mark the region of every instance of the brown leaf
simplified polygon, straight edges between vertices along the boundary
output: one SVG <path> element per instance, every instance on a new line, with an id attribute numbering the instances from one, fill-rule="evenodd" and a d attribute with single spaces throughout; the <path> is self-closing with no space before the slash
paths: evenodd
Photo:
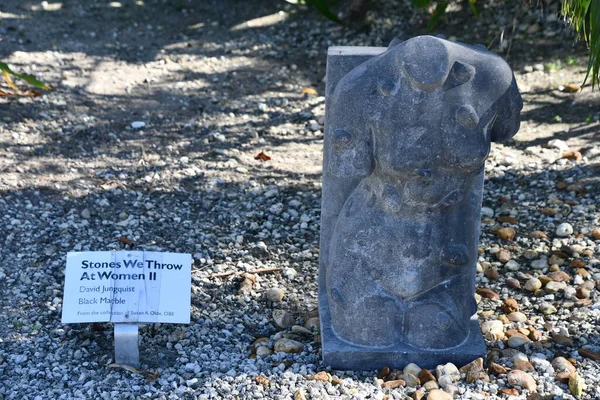
<path id="1" fill-rule="evenodd" d="M 384 379 L 388 376 L 390 372 L 390 368 L 386 366 L 385 366 L 379 371 L 378 376 L 379 379 Z"/>
<path id="2" fill-rule="evenodd" d="M 502 223 L 508 223 L 513 224 L 513 225 L 517 223 L 517 221 L 515 217 L 507 216 L 500 216 L 499 218 L 498 216 L 498 221 Z"/>
<path id="3" fill-rule="evenodd" d="M 500 239 L 507 241 L 512 241 L 516 233 L 514 229 L 513 228 L 505 227 L 507 228 L 502 228 L 498 230 L 497 235 Z"/>
<path id="4" fill-rule="evenodd" d="M 16 85 L 15 85 L 7 71 L 2 71 L 2 73 L 6 82 L 8 86 L 16 92 L 18 92 L 20 91 Z"/>
<path id="5" fill-rule="evenodd" d="M 151 371 L 138 369 L 134 367 L 128 365 L 122 364 L 113 363 L 108 365 L 109 368 L 119 368 L 124 369 L 130 372 L 138 374 L 146 375 L 148 381 L 152 381 L 157 379 L 159 375 L 159 371 L 157 369 L 153 372 Z"/>
<path id="6" fill-rule="evenodd" d="M 476 293 L 480 295 L 482 298 L 495 299 L 499 299 L 500 297 L 497 293 L 488 288 L 477 288 Z"/>
<path id="7" fill-rule="evenodd" d="M 255 378 L 256 383 L 263 386 L 268 387 L 270 383 L 270 381 L 265 377 L 261 375 L 260 375 Z"/>
<path id="8" fill-rule="evenodd" d="M 562 91 L 564 92 L 571 93 L 575 93 L 580 91 L 581 89 L 580 85 L 575 83 L 571 83 L 571 84 L 564 85 Z"/>
<path id="9" fill-rule="evenodd" d="M 263 152 L 261 152 L 254 156 L 255 161 L 256 160 L 267 161 L 271 160 L 271 157 L 267 155 Z"/>
<path id="10" fill-rule="evenodd" d="M 582 154 L 578 151 L 567 151 L 562 154 L 562 158 L 566 158 L 571 160 L 580 161 L 583 159 Z"/>
<path id="11" fill-rule="evenodd" d="M 122 236 L 119 241 L 120 243 L 123 247 L 128 246 L 132 249 L 135 245 L 136 244 L 125 236 Z"/>
<path id="12" fill-rule="evenodd" d="M 251 292 L 254 284 L 256 280 L 255 276 L 251 274 L 246 273 L 242 275 L 242 279 L 239 284 L 238 289 L 238 293 L 242 294 L 246 293 L 247 294 Z"/>
<path id="13" fill-rule="evenodd" d="M 595 361 L 600 361 L 600 353 L 595 352 L 584 348 L 580 348 L 578 351 L 579 355 L 583 357 L 591 359 Z"/>
<path id="14" fill-rule="evenodd" d="M 302 94 L 315 95 L 315 96 L 319 94 L 318 93 L 315 89 L 311 88 L 303 88 L 301 91 Z"/>

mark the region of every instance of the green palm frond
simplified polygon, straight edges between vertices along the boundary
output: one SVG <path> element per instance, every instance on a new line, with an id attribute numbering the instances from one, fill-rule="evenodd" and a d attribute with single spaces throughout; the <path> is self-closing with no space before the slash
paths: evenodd
<path id="1" fill-rule="evenodd" d="M 600 84 L 600 1 L 596 0 L 563 0 L 562 9 L 563 15 L 568 18 L 578 36 L 587 43 L 589 50 L 588 68 L 584 83 L 585 84 L 589 78 L 591 73 L 592 88 Z"/>

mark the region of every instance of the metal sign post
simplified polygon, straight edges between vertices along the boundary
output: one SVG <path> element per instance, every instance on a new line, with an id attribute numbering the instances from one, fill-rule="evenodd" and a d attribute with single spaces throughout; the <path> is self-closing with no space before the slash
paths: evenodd
<path id="1" fill-rule="evenodd" d="M 115 360 L 116 364 L 122 364 L 131 366 L 136 368 L 140 368 L 139 357 L 139 326 L 135 324 L 116 323 L 114 326 Z"/>

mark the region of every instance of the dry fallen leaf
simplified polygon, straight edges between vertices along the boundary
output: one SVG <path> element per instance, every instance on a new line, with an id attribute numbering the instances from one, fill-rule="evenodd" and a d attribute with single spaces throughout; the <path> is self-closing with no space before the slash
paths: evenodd
<path id="1" fill-rule="evenodd" d="M 119 241 L 120 242 L 122 246 L 128 246 L 131 248 L 133 248 L 135 245 L 136 244 L 125 236 L 122 236 Z"/>
<path id="2" fill-rule="evenodd" d="M 246 273 L 242 275 L 242 280 L 240 281 L 238 289 L 238 293 L 250 293 L 254 284 L 256 280 L 255 276 L 251 274 Z"/>
<path id="3" fill-rule="evenodd" d="M 580 161 L 583 159 L 582 154 L 578 151 L 567 151 L 562 154 L 562 158 L 566 158 L 571 160 Z"/>
<path id="4" fill-rule="evenodd" d="M 261 375 L 260 375 L 255 378 L 256 383 L 262 385 L 266 387 L 268 387 L 270 382 L 269 381 L 267 378 Z"/>
<path id="5" fill-rule="evenodd" d="M 110 368 L 119 368 L 124 369 L 130 372 L 138 374 L 146 375 L 147 379 L 147 381 L 153 381 L 157 379 L 159 375 L 159 371 L 157 369 L 153 372 L 151 371 L 138 369 L 134 367 L 128 365 L 122 364 L 112 363 L 107 365 Z"/>
<path id="6" fill-rule="evenodd" d="M 571 83 L 563 86 L 561 91 L 569 93 L 575 93 L 580 91 L 581 89 L 580 85 L 575 83 Z"/>
<path id="7" fill-rule="evenodd" d="M 315 89 L 311 88 L 303 88 L 301 92 L 303 94 L 313 95 L 317 95 L 318 93 Z"/>
<path id="8" fill-rule="evenodd" d="M 271 160 L 271 157 L 267 155 L 263 152 L 261 152 L 253 157 L 255 158 L 253 159 L 258 160 L 267 161 Z"/>

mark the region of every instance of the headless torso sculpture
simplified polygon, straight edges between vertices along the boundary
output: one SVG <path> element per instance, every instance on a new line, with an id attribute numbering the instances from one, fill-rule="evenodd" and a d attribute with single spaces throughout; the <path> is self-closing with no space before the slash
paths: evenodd
<path id="1" fill-rule="evenodd" d="M 321 246 L 320 301 L 324 363 L 340 368 L 364 369 L 391 366 L 401 367 L 410 361 L 425 366 L 449 361 L 468 362 L 485 351 L 477 323 L 471 320 L 476 311 L 474 289 L 484 164 L 492 141 L 510 138 L 518 129 L 522 102 L 511 70 L 503 60 L 486 50 L 427 36 L 391 44 L 387 51 L 360 64 L 335 82 L 329 81 L 332 66 L 328 66 L 328 90 L 325 146 Z"/>

